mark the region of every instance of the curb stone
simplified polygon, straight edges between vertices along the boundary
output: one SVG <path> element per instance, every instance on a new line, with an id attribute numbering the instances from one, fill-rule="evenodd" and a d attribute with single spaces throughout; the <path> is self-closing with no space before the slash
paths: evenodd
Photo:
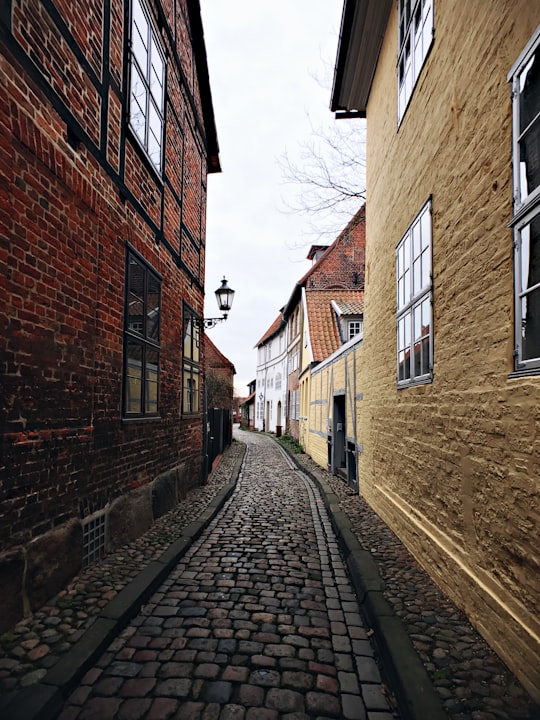
<path id="1" fill-rule="evenodd" d="M 184 528 L 182 536 L 170 545 L 157 560 L 151 562 L 132 579 L 101 611 L 97 619 L 84 633 L 80 639 L 45 675 L 40 682 L 18 691 L 14 696 L 9 696 L 0 700 L 0 715 L 3 720 L 54 720 L 62 709 L 64 700 L 114 638 L 139 611 L 141 607 L 161 583 L 231 496 L 235 488 L 247 448 L 244 444 L 242 453 L 235 463 L 231 475 L 231 481 L 219 491 L 199 517 Z"/>
<path id="2" fill-rule="evenodd" d="M 399 709 L 405 720 L 448 720 L 440 699 L 435 690 L 427 672 L 419 657 L 400 618 L 395 615 L 393 610 L 383 595 L 384 584 L 372 555 L 362 547 L 352 529 L 350 520 L 346 513 L 340 509 L 339 499 L 328 485 L 305 467 L 296 457 L 280 444 L 301 472 L 305 473 L 319 488 L 341 547 L 361 609 L 374 633 L 373 639 L 380 656 L 390 684 L 398 699 Z"/>

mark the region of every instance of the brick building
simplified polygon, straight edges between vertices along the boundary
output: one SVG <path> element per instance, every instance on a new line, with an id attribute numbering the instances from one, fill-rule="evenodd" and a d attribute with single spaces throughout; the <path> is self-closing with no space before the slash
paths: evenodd
<path id="1" fill-rule="evenodd" d="M 38 2 L 3 0 L 0 10 L 0 257 L 2 290 L 0 356 L 0 581 L 3 587 L 0 626 L 6 628 L 21 616 L 53 595 L 81 566 L 108 548 L 139 534 L 200 481 L 202 446 L 201 338 L 196 320 L 203 313 L 207 173 L 220 171 L 216 134 L 198 0 L 84 0 Z"/>
<path id="2" fill-rule="evenodd" d="M 538 5 L 525 0 L 470 1 L 444 0 L 345 0 L 332 99 L 332 110 L 367 120 L 367 180 L 365 317 L 357 423 L 363 451 L 358 457 L 361 493 L 524 683 L 535 699 L 540 698 L 540 583 L 539 567 L 540 473 L 540 171 L 540 33 Z"/>

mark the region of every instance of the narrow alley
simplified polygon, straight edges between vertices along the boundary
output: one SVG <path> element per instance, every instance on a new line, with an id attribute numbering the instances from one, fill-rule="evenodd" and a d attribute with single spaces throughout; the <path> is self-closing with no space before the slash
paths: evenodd
<path id="1" fill-rule="evenodd" d="M 276 443 L 266 436 L 244 433 L 247 450 L 235 493 L 155 594 L 108 649 L 67 699 L 59 720 L 155 719 L 177 718 L 184 720 L 262 720 L 324 718 L 387 720 L 397 717 L 386 690 L 319 491 L 309 477 L 298 471 Z"/>

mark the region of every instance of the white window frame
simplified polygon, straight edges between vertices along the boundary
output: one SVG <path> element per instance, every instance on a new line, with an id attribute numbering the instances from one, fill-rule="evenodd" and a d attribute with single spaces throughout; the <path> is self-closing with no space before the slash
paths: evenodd
<path id="1" fill-rule="evenodd" d="M 397 298 L 396 313 L 397 359 L 397 387 L 404 387 L 431 382 L 433 377 L 433 324 L 432 249 L 432 201 L 431 196 L 417 215 L 396 247 L 396 294 Z"/>
<path id="2" fill-rule="evenodd" d="M 158 35 L 153 25 L 150 14 L 143 0 L 131 0 L 130 50 L 130 79 L 129 124 L 138 142 L 145 152 L 156 171 L 161 174 L 163 162 L 164 128 L 165 78 L 166 60 Z"/>
<path id="3" fill-rule="evenodd" d="M 398 124 L 401 122 L 413 93 L 417 81 L 433 41 L 434 35 L 434 0 L 398 0 L 398 60 L 397 64 L 398 84 Z"/>
<path id="4" fill-rule="evenodd" d="M 534 61 L 540 62 L 540 24 L 508 74 L 508 81 L 512 83 L 513 135 L 512 153 L 513 161 L 513 218 L 514 276 L 515 339 L 515 371 L 520 372 L 540 372 L 540 309 L 531 316 L 531 298 L 534 294 L 537 299 L 540 295 L 540 267 L 536 271 L 531 281 L 529 276 L 530 268 L 531 230 L 534 224 L 536 232 L 540 235 L 540 185 L 529 190 L 527 186 L 526 162 L 521 159 L 526 156 L 527 145 L 525 141 L 534 135 L 540 135 L 540 112 L 528 120 L 526 126 L 522 128 L 522 116 L 520 99 L 523 91 L 523 83 Z M 525 334 L 528 326 L 533 334 L 532 343 L 538 347 L 537 353 L 529 356 Z M 540 254 L 540 236 L 536 242 L 536 251 Z M 540 298 L 535 301 L 540 305 Z"/>
<path id="5" fill-rule="evenodd" d="M 358 335 L 361 335 L 363 332 L 363 319 L 359 318 L 361 319 L 349 320 L 347 324 L 347 340 L 351 340 Z"/>

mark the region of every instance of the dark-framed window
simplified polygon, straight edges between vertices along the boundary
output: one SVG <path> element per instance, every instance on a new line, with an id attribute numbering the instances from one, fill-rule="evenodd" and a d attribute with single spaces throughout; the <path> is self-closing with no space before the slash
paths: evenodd
<path id="1" fill-rule="evenodd" d="M 165 56 L 144 0 L 131 0 L 130 52 L 130 83 L 129 124 L 138 140 L 156 170 L 161 173 L 162 167 L 164 124 L 165 84 Z"/>
<path id="2" fill-rule="evenodd" d="M 540 367 L 540 25 L 509 73 L 508 78 L 512 83 L 513 123 L 513 210 L 515 314 L 515 343 L 516 371 L 538 371 Z"/>
<path id="3" fill-rule="evenodd" d="M 397 374 L 398 386 L 405 386 L 432 381 L 433 355 L 432 290 L 432 208 L 430 199 L 423 207 L 400 241 L 396 249 L 397 303 Z"/>
<path id="4" fill-rule="evenodd" d="M 126 281 L 124 335 L 124 378 L 123 417 L 128 418 L 157 416 L 159 411 L 159 377 L 160 345 L 161 277 L 133 248 L 128 248 L 126 255 Z"/>
<path id="5" fill-rule="evenodd" d="M 198 414 L 200 411 L 200 330 L 197 315 L 188 307 L 184 305 L 183 330 L 183 354 L 182 377 L 182 414 L 186 415 L 193 414 Z"/>

